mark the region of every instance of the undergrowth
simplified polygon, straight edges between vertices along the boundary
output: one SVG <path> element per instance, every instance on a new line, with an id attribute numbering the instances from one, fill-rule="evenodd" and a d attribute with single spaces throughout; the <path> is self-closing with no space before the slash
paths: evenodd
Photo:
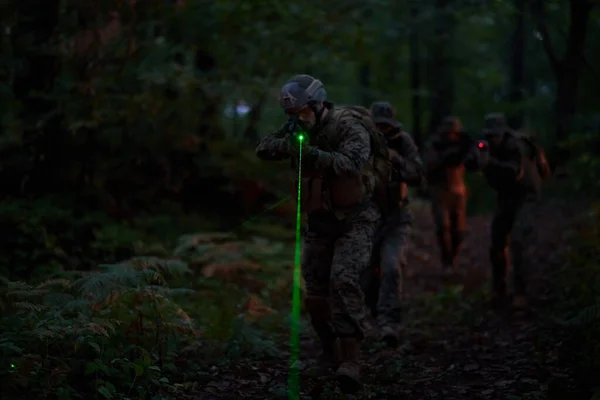
<path id="1" fill-rule="evenodd" d="M 284 312 L 289 305 L 284 301 L 270 301 L 289 290 L 290 282 L 271 278 L 280 275 L 288 259 L 283 245 L 258 238 L 243 242 L 228 234 L 185 235 L 170 252 L 159 246 L 137 246 L 140 252 L 164 254 L 137 256 L 122 262 L 103 265 L 97 270 L 77 273 L 75 277 L 50 279 L 36 285 L 2 278 L 0 285 L 0 377 L 3 399 L 159 399 L 177 398 L 203 376 L 210 377 L 210 369 L 217 365 L 234 362 L 240 358 L 266 358 L 276 356 L 279 349 L 265 335 L 270 329 L 281 331 L 285 319 L 272 306 Z"/>
<path id="2" fill-rule="evenodd" d="M 553 291 L 558 296 L 557 311 L 564 316 L 564 339 L 561 346 L 560 361 L 570 371 L 580 398 L 591 398 L 595 396 L 600 396 L 600 386 L 598 378 L 600 374 L 600 202 L 592 210 L 583 215 L 584 220 L 578 228 L 569 242 L 571 247 L 566 262 L 562 264 L 552 279 L 554 286 Z"/>

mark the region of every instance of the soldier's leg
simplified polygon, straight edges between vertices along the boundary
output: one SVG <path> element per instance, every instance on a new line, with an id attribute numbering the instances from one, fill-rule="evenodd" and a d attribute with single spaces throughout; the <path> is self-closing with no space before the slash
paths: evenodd
<path id="1" fill-rule="evenodd" d="M 305 300 L 305 306 L 310 318 L 312 326 L 320 340 L 322 347 L 322 353 L 318 360 L 316 368 L 323 369 L 331 368 L 335 369 L 336 365 L 334 344 L 337 339 L 331 324 L 331 312 L 328 299 L 329 293 L 329 279 L 331 262 L 333 255 L 333 248 L 334 242 L 332 238 L 314 232 L 308 231 L 304 243 L 302 266 L 302 273 L 305 284 L 306 295 Z"/>
<path id="2" fill-rule="evenodd" d="M 466 194 L 455 194 L 455 198 L 453 204 L 453 208 L 451 217 L 452 235 L 452 264 L 456 264 L 456 259 L 465 236 L 466 222 L 466 214 L 467 198 Z"/>
<path id="3" fill-rule="evenodd" d="M 406 245 L 410 235 L 411 223 L 404 222 L 400 222 L 395 226 L 389 227 L 381 245 L 380 254 L 380 263 L 382 274 L 378 305 L 378 321 L 381 328 L 382 339 L 390 346 L 396 346 L 398 341 L 398 331 L 401 320 L 401 310 L 403 294 L 403 275 L 406 265 Z"/>
<path id="4" fill-rule="evenodd" d="M 508 268 L 508 250 L 509 236 L 513 223 L 516 210 L 512 207 L 500 205 L 494 215 L 491 230 L 491 238 L 490 259 L 492 267 L 492 277 L 493 289 L 495 300 L 499 305 L 504 305 L 507 294 L 507 281 L 506 283 Z"/>
<path id="5" fill-rule="evenodd" d="M 437 192 L 432 196 L 432 209 L 434 220 L 436 227 L 436 235 L 441 255 L 441 262 L 443 267 L 447 267 L 451 265 L 451 247 L 450 224 L 450 218 L 447 206 L 447 199 L 444 194 Z"/>
<path id="6" fill-rule="evenodd" d="M 511 258 L 513 269 L 513 277 L 515 296 L 525 296 L 526 292 L 526 283 L 528 272 L 528 268 L 531 261 L 525 254 L 531 251 L 534 245 L 536 237 L 535 222 L 535 214 L 536 202 L 530 201 L 525 201 L 519 208 L 516 214 L 514 226 L 512 231 L 510 248 L 511 252 Z"/>
<path id="7" fill-rule="evenodd" d="M 347 231 L 339 237 L 335 244 L 330 279 L 330 289 L 332 305 L 334 331 L 340 337 L 342 348 L 342 362 L 337 372 L 343 391 L 356 391 L 360 386 L 359 380 L 360 371 L 359 362 L 360 342 L 364 337 L 369 327 L 363 293 L 359 281 L 361 275 L 365 269 L 369 268 L 372 249 L 372 242 L 375 231 L 375 223 L 360 221 L 353 223 Z"/>

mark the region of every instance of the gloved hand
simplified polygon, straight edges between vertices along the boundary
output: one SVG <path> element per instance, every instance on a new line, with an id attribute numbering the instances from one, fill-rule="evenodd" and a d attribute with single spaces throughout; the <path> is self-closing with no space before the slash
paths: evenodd
<path id="1" fill-rule="evenodd" d="M 296 134 L 290 133 L 286 136 L 285 143 L 285 147 L 284 151 L 294 158 L 298 158 L 300 153 L 300 147 L 302 149 L 303 158 L 309 146 L 306 143 L 306 139 L 301 141 Z"/>
<path id="2" fill-rule="evenodd" d="M 333 162 L 333 158 L 331 153 L 320 150 L 315 147 L 310 146 L 306 146 L 303 148 L 302 159 L 302 164 L 303 168 L 307 168 L 317 170 L 325 169 L 331 166 Z"/>
<path id="3" fill-rule="evenodd" d="M 478 160 L 479 164 L 483 167 L 487 166 L 490 162 L 491 158 L 492 158 L 489 153 L 489 143 L 484 140 L 480 140 L 476 142 L 476 150 L 478 153 Z"/>

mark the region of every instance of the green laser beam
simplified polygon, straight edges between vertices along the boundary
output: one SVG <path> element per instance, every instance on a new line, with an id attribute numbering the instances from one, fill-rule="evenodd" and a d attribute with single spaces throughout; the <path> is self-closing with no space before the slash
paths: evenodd
<path id="1" fill-rule="evenodd" d="M 299 375 L 300 329 L 300 310 L 301 306 L 300 295 L 301 265 L 301 197 L 302 161 L 302 144 L 299 147 L 298 174 L 297 203 L 296 218 L 296 231 L 294 261 L 292 296 L 291 336 L 290 339 L 290 365 L 288 385 L 288 398 L 292 400 L 299 400 Z M 303 133 L 296 136 L 301 144 L 303 143 L 304 137 Z"/>

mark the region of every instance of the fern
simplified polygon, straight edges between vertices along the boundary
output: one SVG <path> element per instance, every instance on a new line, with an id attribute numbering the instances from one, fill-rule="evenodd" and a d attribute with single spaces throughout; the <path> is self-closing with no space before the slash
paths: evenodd
<path id="1" fill-rule="evenodd" d="M 577 315 L 569 320 L 568 321 L 569 324 L 579 326 L 588 325 L 600 319 L 600 302 L 589 306 L 584 308 L 584 309 L 577 313 Z"/>

